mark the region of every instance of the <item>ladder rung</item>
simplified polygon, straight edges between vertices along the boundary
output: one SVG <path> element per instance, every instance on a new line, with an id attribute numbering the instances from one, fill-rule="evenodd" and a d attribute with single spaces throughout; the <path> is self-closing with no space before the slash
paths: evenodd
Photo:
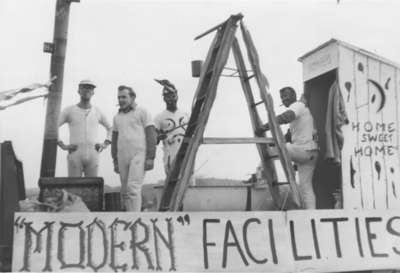
<path id="1" fill-rule="evenodd" d="M 249 81 L 251 78 L 255 77 L 255 74 L 249 76 L 243 79 L 246 81 Z"/>
<path id="2" fill-rule="evenodd" d="M 202 144 L 249 144 L 256 143 L 254 144 L 260 143 L 264 143 L 269 144 L 274 143 L 274 140 L 271 138 L 260 137 L 240 138 L 222 138 L 213 137 L 209 138 L 203 138 L 202 140 Z"/>
<path id="3" fill-rule="evenodd" d="M 206 72 L 206 76 L 207 76 L 213 73 L 214 72 L 214 68 L 211 69 Z"/>
<path id="4" fill-rule="evenodd" d="M 253 103 L 252 106 L 254 107 L 259 105 L 265 103 L 263 100 L 256 103 Z"/>
<path id="5" fill-rule="evenodd" d="M 171 182 L 175 182 L 175 183 L 179 180 L 177 179 L 170 179 L 167 181 Z"/>
<path id="6" fill-rule="evenodd" d="M 207 96 L 207 94 L 200 96 L 196 98 L 196 103 L 199 103 L 201 101 L 202 102 Z"/>
<path id="7" fill-rule="evenodd" d="M 282 183 L 277 181 L 273 181 L 271 184 L 273 185 L 271 186 L 281 186 L 290 184 L 291 183 L 287 182 Z"/>

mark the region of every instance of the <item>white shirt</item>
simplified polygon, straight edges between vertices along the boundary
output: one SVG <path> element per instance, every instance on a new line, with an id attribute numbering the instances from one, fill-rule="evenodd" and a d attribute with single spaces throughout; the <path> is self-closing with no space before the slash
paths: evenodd
<path id="1" fill-rule="evenodd" d="M 145 128 L 154 124 L 152 120 L 151 116 L 149 112 L 143 108 L 136 106 L 135 105 L 134 109 L 126 113 L 120 112 L 114 117 L 113 124 L 113 131 L 118 132 L 118 140 L 117 144 L 118 150 L 118 157 L 125 156 L 128 158 L 138 151 L 146 151 L 146 141 Z"/>
<path id="2" fill-rule="evenodd" d="M 83 109 L 76 105 L 71 106 L 67 107 L 62 111 L 59 121 L 59 126 L 63 125 L 64 123 L 68 123 L 69 127 L 70 139 L 70 144 L 82 145 L 94 144 L 99 142 L 98 135 L 98 124 L 102 124 L 107 131 L 107 135 L 106 139 L 111 141 L 111 126 L 103 113 L 98 108 L 93 106 L 88 109 Z"/>
<path id="3" fill-rule="evenodd" d="M 290 130 L 292 138 L 292 142 L 294 145 L 298 145 L 302 147 L 307 150 L 317 149 L 317 144 L 314 139 L 314 135 L 317 133 L 314 127 L 314 123 L 313 118 L 308 108 L 300 101 L 296 101 L 287 108 L 295 113 L 295 119 L 290 124 Z"/>
<path id="4" fill-rule="evenodd" d="M 167 132 L 167 138 L 163 140 L 163 148 L 164 156 L 163 154 L 164 164 L 168 162 L 172 163 L 179 149 L 184 137 L 187 125 L 189 119 L 188 114 L 177 109 L 174 113 L 167 110 L 165 110 L 158 114 L 155 118 L 155 125 L 157 129 L 162 131 Z"/>

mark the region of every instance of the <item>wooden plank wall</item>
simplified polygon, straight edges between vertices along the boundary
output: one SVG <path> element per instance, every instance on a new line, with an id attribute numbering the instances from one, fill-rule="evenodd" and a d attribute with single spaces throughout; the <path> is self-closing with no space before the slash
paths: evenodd
<path id="1" fill-rule="evenodd" d="M 343 127 L 345 142 L 342 154 L 343 190 L 344 208 L 352 209 L 357 208 L 369 209 L 384 208 L 400 208 L 400 173 L 399 132 L 399 106 L 400 69 L 379 60 L 344 47 L 339 46 L 339 82 L 349 120 L 349 125 Z"/>

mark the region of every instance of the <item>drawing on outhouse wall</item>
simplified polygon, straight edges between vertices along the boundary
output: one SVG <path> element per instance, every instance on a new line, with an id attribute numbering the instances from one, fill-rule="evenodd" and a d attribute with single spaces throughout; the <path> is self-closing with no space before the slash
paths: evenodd
<path id="1" fill-rule="evenodd" d="M 370 53 L 366 53 L 361 50 L 343 46 L 338 46 L 339 53 L 338 74 L 340 88 L 345 101 L 345 105 L 349 120 L 349 124 L 343 127 L 345 141 L 342 153 L 342 168 L 344 208 L 400 208 L 400 164 L 399 141 L 399 114 L 400 70 L 397 66 Z"/>

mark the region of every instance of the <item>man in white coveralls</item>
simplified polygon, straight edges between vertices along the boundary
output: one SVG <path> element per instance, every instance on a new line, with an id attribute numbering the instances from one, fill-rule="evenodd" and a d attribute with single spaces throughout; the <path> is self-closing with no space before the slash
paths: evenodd
<path id="1" fill-rule="evenodd" d="M 99 108 L 92 105 L 91 100 L 96 86 L 91 80 L 82 80 L 79 84 L 78 92 L 80 96 L 80 100 L 78 104 L 67 107 L 62 111 L 59 122 L 59 127 L 65 123 L 69 125 L 70 144 L 66 145 L 62 140 L 58 139 L 58 146 L 62 149 L 68 151 L 67 162 L 68 160 L 68 177 L 96 177 L 98 173 L 99 157 L 100 152 L 108 146 L 111 142 L 111 126 L 104 115 Z M 98 143 L 98 129 L 100 123 L 107 130 L 107 136 L 103 143 Z"/>

